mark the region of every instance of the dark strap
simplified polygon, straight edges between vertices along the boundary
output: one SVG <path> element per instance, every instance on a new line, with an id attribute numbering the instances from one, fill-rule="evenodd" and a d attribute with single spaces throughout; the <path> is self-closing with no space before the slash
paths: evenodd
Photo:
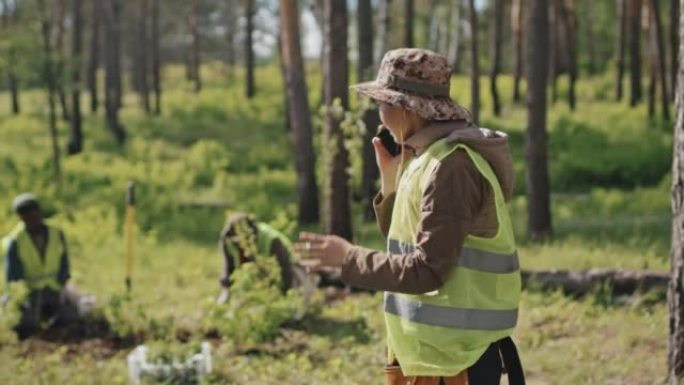
<path id="1" fill-rule="evenodd" d="M 508 377 L 509 385 L 525 385 L 525 378 L 520 359 L 514 341 L 509 337 L 499 340 L 498 343 L 505 369 L 506 369 Z"/>

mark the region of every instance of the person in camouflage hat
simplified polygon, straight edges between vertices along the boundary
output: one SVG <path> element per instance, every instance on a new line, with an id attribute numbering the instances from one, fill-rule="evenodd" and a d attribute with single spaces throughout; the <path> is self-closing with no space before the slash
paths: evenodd
<path id="1" fill-rule="evenodd" d="M 340 267 L 342 280 L 352 286 L 385 292 L 384 308 L 388 343 L 388 365 L 385 369 L 388 384 L 439 385 L 491 385 L 500 383 L 503 366 L 507 369 L 510 385 L 524 384 L 524 378 L 515 346 L 510 336 L 517 321 L 520 274 L 511 222 L 505 202 L 511 198 L 514 185 L 512 162 L 506 134 L 479 128 L 473 123 L 469 111 L 449 98 L 451 69 L 445 57 L 424 49 L 403 48 L 386 52 L 376 80 L 352 86 L 354 90 L 378 102 L 382 124 L 388 129 L 401 151 L 398 156 L 387 150 L 380 138 L 373 138 L 373 144 L 381 176 L 381 189 L 374 202 L 377 220 L 381 231 L 388 240 L 388 250 L 384 252 L 354 245 L 338 236 L 302 233 L 294 249 L 313 261 L 312 268 Z"/>

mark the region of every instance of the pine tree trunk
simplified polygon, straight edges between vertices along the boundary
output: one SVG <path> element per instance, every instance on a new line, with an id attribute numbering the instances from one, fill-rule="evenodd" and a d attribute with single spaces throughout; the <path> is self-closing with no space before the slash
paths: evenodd
<path id="1" fill-rule="evenodd" d="M 594 0 L 587 0 L 586 3 L 586 31 L 587 51 L 588 59 L 587 68 L 590 75 L 593 75 L 596 71 L 596 57 L 594 41 Z"/>
<path id="2" fill-rule="evenodd" d="M 500 68 L 500 63 L 501 49 L 503 26 L 504 0 L 493 0 L 492 5 L 492 15 L 491 22 L 492 26 L 491 43 L 491 57 L 490 86 L 493 102 L 493 111 L 495 116 L 500 116 L 501 108 L 497 85 L 497 78 Z"/>
<path id="3" fill-rule="evenodd" d="M 12 114 L 16 115 L 20 114 L 21 109 L 20 108 L 19 85 L 19 80 L 17 75 L 13 72 L 8 73 L 8 80 L 11 97 Z M 10 54 L 10 58 L 14 57 Z M 10 63 L 10 67 L 14 66 Z"/>
<path id="4" fill-rule="evenodd" d="M 530 0 L 527 18 L 526 64 L 528 84 L 527 96 L 528 114 L 528 123 L 525 138 L 525 156 L 527 173 L 528 229 L 529 235 L 532 240 L 542 240 L 552 237 L 552 227 L 550 207 L 550 191 L 548 170 L 546 116 L 547 112 L 546 89 L 548 78 L 548 63 L 538 58 L 548 57 L 549 47 L 549 0 Z"/>
<path id="5" fill-rule="evenodd" d="M 330 157 L 326 198 L 326 214 L 327 218 L 326 229 L 328 233 L 340 236 L 348 240 L 352 240 L 352 232 L 349 177 L 347 170 L 349 166 L 348 154 L 344 142 L 344 135 L 340 125 L 340 118 L 335 115 L 332 110 L 334 100 L 338 99 L 341 103 L 342 108 L 348 109 L 347 15 L 346 0 L 324 0 L 325 39 L 327 40 L 324 67 L 325 91 L 325 103 L 328 108 L 325 132 L 325 144 L 329 147 Z"/>
<path id="6" fill-rule="evenodd" d="M 656 72 L 660 81 L 662 109 L 664 120 L 670 120 L 669 107 L 670 100 L 668 96 L 668 88 L 665 53 L 664 36 L 661 20 L 658 0 L 650 0 L 650 10 L 654 38 L 656 57 Z"/>
<path id="7" fill-rule="evenodd" d="M 618 26 L 618 35 L 616 51 L 616 64 L 617 68 L 616 75 L 615 91 L 616 95 L 616 101 L 622 100 L 623 94 L 623 81 L 625 61 L 624 59 L 625 55 L 627 28 L 627 9 L 626 5 L 628 0 L 616 0 L 617 4 Z"/>
<path id="8" fill-rule="evenodd" d="M 390 46 L 389 40 L 391 33 L 391 19 L 390 14 L 391 4 L 391 0 L 379 0 L 378 11 L 379 16 L 378 41 L 378 51 L 375 59 L 375 63 L 379 63 L 386 52 L 389 50 Z"/>
<path id="9" fill-rule="evenodd" d="M 56 34 L 55 38 L 56 42 L 55 51 L 56 81 L 57 91 L 61 108 L 62 115 L 62 119 L 68 123 L 70 120 L 70 114 L 65 87 L 65 75 L 64 40 L 64 23 L 66 10 L 65 1 L 67 0 L 56 0 L 55 3 L 57 7 L 56 12 Z"/>
<path id="10" fill-rule="evenodd" d="M 194 81 L 194 90 L 197 94 L 202 90 L 201 69 L 200 44 L 199 21 L 199 0 L 192 0 L 191 7 L 191 11 L 189 17 L 189 25 L 192 38 L 191 55 L 191 63 L 192 77 Z"/>
<path id="11" fill-rule="evenodd" d="M 148 54 L 149 50 L 148 27 L 147 21 L 149 16 L 148 13 L 148 5 L 147 0 L 137 0 L 138 4 L 137 12 L 137 29 L 136 50 L 138 66 L 137 68 L 138 88 L 141 106 L 148 115 L 151 111 L 149 96 L 149 78 L 148 73 L 149 65 Z"/>
<path id="12" fill-rule="evenodd" d="M 289 115 L 292 125 L 297 175 L 298 207 L 298 218 L 301 223 L 317 223 L 319 219 L 319 211 L 318 188 L 315 172 L 315 156 L 313 146 L 313 135 L 306 82 L 300 42 L 299 23 L 299 14 L 296 0 L 280 0 L 280 18 L 281 30 L 282 58 L 286 76 L 286 87 Z"/>
<path id="13" fill-rule="evenodd" d="M 548 72 L 551 85 L 551 99 L 552 103 L 556 103 L 557 99 L 557 91 L 558 63 L 559 36 L 558 19 L 558 6 L 556 1 L 551 1 L 549 5 L 549 32 L 550 36 L 549 53 L 549 70 Z"/>
<path id="14" fill-rule="evenodd" d="M 653 118 L 655 115 L 655 104 L 657 81 L 657 65 L 658 59 L 657 44 L 656 39 L 657 39 L 654 26 L 654 20 L 652 14 L 652 10 L 649 6 L 647 10 L 648 14 L 648 25 L 647 32 L 648 42 L 649 76 L 649 83 L 647 95 L 647 111 L 649 118 Z"/>
<path id="15" fill-rule="evenodd" d="M 404 0 L 404 47 L 414 47 L 414 10 L 414 0 Z"/>
<path id="16" fill-rule="evenodd" d="M 93 113 L 97 112 L 99 106 L 98 89 L 97 73 L 99 65 L 100 55 L 99 49 L 101 42 L 100 35 L 101 25 L 101 1 L 91 1 L 92 12 L 91 17 L 91 30 L 90 51 L 87 80 L 90 96 L 90 109 Z"/>
<path id="17" fill-rule="evenodd" d="M 480 100 L 479 71 L 478 36 L 478 18 L 474 0 L 469 0 L 470 39 L 470 70 L 471 92 L 471 115 L 474 123 L 478 125 L 479 119 Z"/>
<path id="18" fill-rule="evenodd" d="M 448 52 L 448 61 L 452 68 L 452 73 L 456 73 L 460 66 L 460 61 L 461 57 L 460 53 L 461 27 L 461 16 L 462 0 L 451 0 L 449 29 L 450 33 Z"/>
<path id="19" fill-rule="evenodd" d="M 671 100 L 674 101 L 675 99 L 677 80 L 679 45 L 679 27 L 680 19 L 679 21 L 680 9 L 680 0 L 671 0 L 670 19 L 670 42 L 671 48 L 670 57 L 671 71 L 670 80 L 671 84 L 670 93 Z"/>
<path id="20" fill-rule="evenodd" d="M 513 45 L 513 58 L 514 68 L 513 72 L 514 78 L 514 87 L 513 100 L 517 103 L 521 102 L 520 82 L 523 75 L 523 64 L 524 60 L 523 47 L 524 13 L 525 0 L 513 0 L 512 11 L 511 10 L 512 18 L 511 23 L 512 27 Z"/>
<path id="21" fill-rule="evenodd" d="M 684 92 L 684 60 L 680 57 L 678 63 L 676 106 L 676 115 L 674 131 L 674 149 L 672 171 L 672 193 L 671 197 L 672 217 L 672 231 L 670 281 L 668 289 L 669 329 L 668 364 L 668 385 L 680 385 L 684 379 Z M 683 18 L 684 0 L 680 4 L 679 15 L 680 19 L 679 28 L 679 51 L 684 50 L 684 27 Z"/>
<path id="22" fill-rule="evenodd" d="M 574 110 L 576 105 L 576 96 L 577 66 L 577 24 L 575 0 L 565 0 L 557 4 L 559 10 L 560 18 L 564 27 L 566 44 L 565 45 L 567 53 L 567 68 L 569 77 L 568 103 L 571 110 Z"/>
<path id="23" fill-rule="evenodd" d="M 362 158 L 363 162 L 362 173 L 361 194 L 364 200 L 364 219 L 373 221 L 374 217 L 373 199 L 376 192 L 376 182 L 379 177 L 379 171 L 376 164 L 375 157 L 375 153 L 371 141 L 376 131 L 376 127 L 380 124 L 378 112 L 376 108 L 370 108 L 364 112 L 363 119 L 365 127 L 365 131 L 362 148 Z M 357 10 L 357 32 L 359 54 L 357 78 L 361 81 L 365 81 L 372 80 L 374 76 L 373 27 L 373 20 L 372 16 L 373 12 L 372 5 L 370 0 L 359 0 Z"/>
<path id="24" fill-rule="evenodd" d="M 255 94 L 254 64 L 253 37 L 253 27 L 254 5 L 254 0 L 246 0 L 245 10 L 246 14 L 245 49 L 246 71 L 246 96 L 251 99 Z"/>
<path id="25" fill-rule="evenodd" d="M 236 58 L 235 37 L 237 30 L 236 26 L 237 20 L 236 9 L 237 5 L 235 0 L 227 0 L 226 9 L 226 61 L 227 73 L 229 78 L 233 78 L 236 62 Z"/>
<path id="26" fill-rule="evenodd" d="M 16 115 L 20 114 L 19 89 L 19 80 L 15 71 L 15 49 L 11 41 L 8 47 L 6 69 L 8 78 L 7 78 L 10 91 L 12 113 Z M 10 27 L 10 24 L 16 24 L 17 18 L 17 4 L 15 3 L 13 8 L 10 8 L 8 0 L 2 0 L 1 6 L 4 11 L 0 17 L 1 25 L 2 29 L 6 29 Z"/>
<path id="27" fill-rule="evenodd" d="M 629 35 L 630 57 L 630 79 L 631 83 L 630 96 L 630 106 L 636 106 L 642 98 L 641 75 L 641 53 L 640 42 L 641 20 L 642 0 L 629 0 Z"/>
<path id="28" fill-rule="evenodd" d="M 152 27 L 151 46 L 152 76 L 152 84 L 154 95 L 154 115 L 161 115 L 161 99 L 162 95 L 161 84 L 161 67 L 160 44 L 160 29 L 159 25 L 160 15 L 160 0 L 152 0 L 152 21 L 151 19 Z"/>
<path id="29" fill-rule="evenodd" d="M 119 121 L 118 113 L 122 105 L 121 86 L 121 17 L 123 13 L 123 4 L 122 0 L 106 0 L 105 4 L 105 34 L 104 38 L 105 42 L 105 98 L 106 122 L 109 129 L 112 133 L 119 144 L 123 144 L 126 138 L 126 134 L 124 128 Z"/>
<path id="30" fill-rule="evenodd" d="M 430 0 L 428 11 L 428 26 L 427 31 L 428 33 L 426 42 L 428 42 L 427 46 L 429 50 L 437 51 L 438 49 L 439 28 L 438 27 L 438 18 L 436 13 L 438 0 Z"/>
<path id="31" fill-rule="evenodd" d="M 66 151 L 70 155 L 76 154 L 82 152 L 82 144 L 83 140 L 82 135 L 81 119 L 80 98 L 81 79 L 80 72 L 82 67 L 81 63 L 82 47 L 82 26 L 83 22 L 82 11 L 82 0 L 72 0 L 72 15 L 73 31 L 72 36 L 73 40 L 72 45 L 72 108 L 71 133 Z"/>

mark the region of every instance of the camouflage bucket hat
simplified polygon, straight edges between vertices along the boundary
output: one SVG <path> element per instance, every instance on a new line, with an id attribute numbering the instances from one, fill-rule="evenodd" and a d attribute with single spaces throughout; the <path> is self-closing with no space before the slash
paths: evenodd
<path id="1" fill-rule="evenodd" d="M 451 69 L 445 57 L 429 50 L 409 48 L 402 48 L 389 51 L 383 57 L 376 80 L 351 86 L 354 90 L 377 101 L 414 111 L 424 119 L 441 121 L 448 120 L 471 120 L 469 111 L 452 100 L 449 93 L 450 85 Z"/>

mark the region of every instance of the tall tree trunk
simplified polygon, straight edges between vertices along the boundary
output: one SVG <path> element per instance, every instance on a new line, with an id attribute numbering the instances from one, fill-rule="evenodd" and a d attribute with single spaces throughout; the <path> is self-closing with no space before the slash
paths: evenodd
<path id="1" fill-rule="evenodd" d="M 138 89 L 141 106 L 148 115 L 151 111 L 149 96 L 149 80 L 148 71 L 149 67 L 148 54 L 149 50 L 148 33 L 148 5 L 147 0 L 138 0 L 137 17 L 137 36 L 136 43 L 137 67 Z"/>
<path id="2" fill-rule="evenodd" d="M 82 27 L 83 23 L 82 10 L 82 0 L 72 0 L 72 20 L 73 26 L 72 39 L 72 108 L 71 133 L 67 148 L 67 153 L 71 155 L 82 152 L 82 135 L 81 120 L 80 97 L 81 80 L 80 73 L 82 66 Z"/>
<path id="3" fill-rule="evenodd" d="M 109 129 L 113 134 L 119 144 L 123 144 L 126 138 L 126 134 L 124 128 L 120 123 L 118 113 L 122 105 L 121 67 L 121 17 L 123 13 L 123 0 L 107 0 L 103 3 L 105 7 L 105 59 L 105 98 L 106 122 Z"/>
<path id="4" fill-rule="evenodd" d="M 16 74 L 15 50 L 12 42 L 9 42 L 9 45 L 7 55 L 7 68 L 8 84 L 11 96 L 11 105 L 12 113 L 16 115 L 20 114 L 19 89 L 19 80 Z M 3 12 L 1 18 L 1 27 L 4 29 L 8 29 L 12 23 L 12 25 L 16 25 L 17 19 L 17 5 L 15 1 L 13 8 L 10 8 L 8 0 L 2 0 L 2 6 Z"/>
<path id="5" fill-rule="evenodd" d="M 11 69 L 8 74 L 8 80 L 11 97 L 11 101 L 12 113 L 16 115 L 20 114 L 21 109 L 20 108 L 19 85 L 19 80 L 18 76 Z M 10 54 L 8 59 L 10 60 L 10 69 L 14 66 L 13 60 L 14 56 L 13 54 Z"/>
<path id="6" fill-rule="evenodd" d="M 550 36 L 549 53 L 549 74 L 551 86 L 551 99 L 554 104 L 557 100 L 557 79 L 559 71 L 558 68 L 559 64 L 558 57 L 559 42 L 558 13 L 558 5 L 556 1 L 551 1 L 549 4 L 549 32 Z"/>
<path id="7" fill-rule="evenodd" d="M 460 66 L 460 58 L 461 22 L 461 16 L 462 0 L 451 0 L 450 9 L 450 20 L 449 27 L 450 34 L 448 52 L 447 56 L 449 64 L 452 66 L 452 72 L 456 73 Z"/>
<path id="8" fill-rule="evenodd" d="M 404 0 L 404 47 L 414 47 L 414 0 Z"/>
<path id="9" fill-rule="evenodd" d="M 361 189 L 364 202 L 364 218 L 371 221 L 374 217 L 373 200 L 376 191 L 376 182 L 379 176 L 379 171 L 376 164 L 374 150 L 371 142 L 374 135 L 376 127 L 380 124 L 378 112 L 376 108 L 369 108 L 364 112 L 363 119 L 365 127 L 365 131 L 362 148 L 362 157 L 363 161 Z M 372 79 L 374 74 L 373 31 L 372 5 L 370 0 L 358 0 L 357 15 L 358 61 L 358 73 L 357 78 L 361 81 L 367 81 Z"/>
<path id="10" fill-rule="evenodd" d="M 100 33 L 101 13 L 102 1 L 91 1 L 92 12 L 91 17 L 91 30 L 90 51 L 87 80 L 90 96 L 90 109 L 93 113 L 97 111 L 99 105 L 97 73 L 99 65 L 100 55 L 99 49 L 101 44 Z"/>
<path id="11" fill-rule="evenodd" d="M 565 0 L 557 4 L 564 29 L 567 52 L 567 61 L 566 65 L 569 76 L 568 103 L 571 110 L 575 110 L 576 100 L 576 94 L 577 66 L 577 24 L 575 0 Z"/>
<path id="12" fill-rule="evenodd" d="M 500 68 L 501 45 L 502 41 L 503 24 L 504 4 L 504 0 L 493 0 L 492 5 L 492 17 L 491 22 L 492 26 L 491 43 L 490 47 L 491 51 L 490 88 L 493 101 L 493 111 L 495 116 L 500 116 L 501 108 L 497 85 L 497 78 Z"/>
<path id="13" fill-rule="evenodd" d="M 674 130 L 674 149 L 672 171 L 671 205 L 672 209 L 672 231 L 670 281 L 668 289 L 669 327 L 668 368 L 668 385 L 680 385 L 684 379 L 684 60 L 680 57 L 678 61 L 678 71 L 676 93 L 676 116 Z M 684 0 L 681 0 L 678 14 L 680 18 L 679 29 L 679 51 L 684 50 L 684 11 Z"/>
<path id="14" fill-rule="evenodd" d="M 530 238 L 534 240 L 543 240 L 552 236 L 552 227 L 550 207 L 550 191 L 548 170 L 547 147 L 548 137 L 546 127 L 547 104 L 546 99 L 546 89 L 548 78 L 548 63 L 538 58 L 548 57 L 549 45 L 549 0 L 529 0 L 527 21 L 526 64 L 528 87 L 527 93 L 528 121 L 525 139 L 525 155 L 527 174 L 528 230 Z"/>
<path id="15" fill-rule="evenodd" d="M 662 108 L 663 116 L 666 120 L 670 120 L 669 107 L 668 87 L 666 65 L 666 55 L 664 45 L 664 35 L 661 20 L 658 0 L 650 0 L 651 20 L 654 34 L 656 53 L 655 58 L 657 62 L 657 73 L 660 80 L 661 96 Z"/>
<path id="16" fill-rule="evenodd" d="M 391 35 L 391 20 L 390 13 L 392 0 L 379 0 L 378 11 L 379 17 L 378 26 L 379 24 L 378 33 L 378 50 L 375 63 L 379 63 L 384 55 L 390 48 L 390 44 L 389 40 Z"/>
<path id="17" fill-rule="evenodd" d="M 332 110 L 334 100 L 338 98 L 343 108 L 348 110 L 347 16 L 346 0 L 324 0 L 325 34 L 324 38 L 327 40 L 324 67 L 325 91 L 325 103 L 327 107 L 326 129 L 325 142 L 329 149 L 330 157 L 328 172 L 329 177 L 326 189 L 326 213 L 327 219 L 326 228 L 327 232 L 343 237 L 348 240 L 352 240 L 352 230 L 349 179 L 347 171 L 349 164 L 348 154 L 344 142 L 344 135 L 340 125 L 340 118 L 336 116 Z"/>
<path id="18" fill-rule="evenodd" d="M 648 68 L 649 72 L 649 84 L 647 94 L 647 110 L 649 118 L 653 118 L 655 115 L 655 104 L 657 84 L 657 64 L 658 60 L 657 55 L 658 55 L 657 48 L 657 40 L 652 13 L 652 9 L 649 7 L 646 11 L 648 15 L 647 40 L 648 54 L 649 64 Z"/>
<path id="19" fill-rule="evenodd" d="M 524 60 L 523 47 L 523 33 L 525 21 L 524 20 L 524 0 L 513 0 L 512 11 L 511 10 L 512 18 L 511 23 L 512 27 L 513 43 L 513 58 L 514 68 L 513 72 L 514 78 L 514 89 L 513 98 L 514 102 L 518 103 L 521 101 L 520 82 L 523 75 L 523 64 Z"/>
<path id="20" fill-rule="evenodd" d="M 670 40 L 671 50 L 670 54 L 671 70 L 670 81 L 671 83 L 670 94 L 672 101 L 674 101 L 676 92 L 678 63 L 679 47 L 679 26 L 680 22 L 679 18 L 680 12 L 680 0 L 671 0 L 670 19 Z"/>
<path id="21" fill-rule="evenodd" d="M 473 121 L 476 125 L 479 121 L 480 95 L 479 77 L 480 77 L 479 69 L 478 38 L 478 18 L 474 0 L 469 0 L 470 39 L 470 70 L 471 92 L 471 113 Z"/>
<path id="22" fill-rule="evenodd" d="M 630 97 L 630 105 L 635 107 L 642 98 L 641 75 L 641 53 L 640 42 L 641 20 L 642 0 L 629 0 L 629 35 L 630 57 L 630 78 L 631 82 Z"/>
<path id="23" fill-rule="evenodd" d="M 287 69 L 285 63 L 285 61 L 282 44 L 282 39 L 278 39 L 278 43 L 277 46 L 278 50 L 279 66 L 284 87 L 288 87 L 287 78 Z M 283 94 L 283 106 L 285 107 L 284 112 L 285 123 L 284 126 L 286 132 L 292 132 L 292 127 L 290 114 L 290 110 L 288 106 L 288 101 L 287 88 L 285 88 Z"/>
<path id="24" fill-rule="evenodd" d="M 246 0 L 245 10 L 246 16 L 245 46 L 246 74 L 247 77 L 246 82 L 246 96 L 251 99 L 255 94 L 254 64 L 253 37 L 253 27 L 254 5 L 254 0 Z"/>
<path id="25" fill-rule="evenodd" d="M 427 40 L 427 45 L 429 50 L 437 51 L 438 49 L 439 26 L 437 12 L 436 14 L 438 0 L 430 0 L 428 11 L 428 24 L 427 33 L 428 31 Z"/>
<path id="26" fill-rule="evenodd" d="M 53 161 L 53 174 L 54 182 L 59 192 L 61 189 L 61 178 L 60 151 L 58 143 L 57 124 L 55 100 L 56 84 L 56 78 L 54 72 L 54 68 L 51 38 L 51 32 L 52 28 L 49 13 L 50 7 L 45 4 L 45 0 L 38 0 L 38 7 L 41 14 L 41 25 L 43 49 L 43 73 L 44 81 L 47 86 L 48 92 L 49 122 L 49 130 L 51 138 Z"/>
<path id="27" fill-rule="evenodd" d="M 160 0 L 152 0 L 152 21 L 151 19 L 152 27 L 151 46 L 152 74 L 152 84 L 154 95 L 154 115 L 161 115 L 161 67 L 160 44 L 160 29 L 159 25 L 160 15 Z"/>
<path id="28" fill-rule="evenodd" d="M 64 25 L 66 9 L 65 0 L 56 0 L 55 4 L 57 7 L 55 15 L 56 19 L 56 37 L 55 35 L 56 44 L 55 48 L 56 52 L 56 77 L 57 91 L 62 113 L 62 119 L 68 122 L 70 119 L 70 114 L 65 87 L 65 75 L 64 40 Z"/>
<path id="29" fill-rule="evenodd" d="M 192 77 L 194 81 L 194 90 L 197 94 L 202 90 L 201 71 L 200 42 L 199 23 L 199 0 L 192 0 L 191 7 L 191 11 L 188 17 L 189 26 L 192 39 L 191 52 L 191 63 Z"/>
<path id="30" fill-rule="evenodd" d="M 236 10 L 237 4 L 235 0 L 227 0 L 226 9 L 226 61 L 227 73 L 229 78 L 233 78 L 236 62 L 236 58 L 235 37 L 237 30 L 236 26 L 237 24 L 237 19 Z"/>
<path id="31" fill-rule="evenodd" d="M 586 31 L 587 50 L 588 58 L 588 71 L 591 76 L 596 72 L 596 56 L 594 42 L 594 0 L 587 0 L 586 3 Z"/>
<path id="32" fill-rule="evenodd" d="M 615 87 L 616 97 L 616 101 L 622 100 L 623 92 L 623 80 L 625 60 L 624 61 L 626 44 L 627 26 L 627 0 L 616 0 L 617 5 L 618 25 L 618 35 L 616 51 L 616 66 L 617 66 Z"/>
<path id="33" fill-rule="evenodd" d="M 312 124 L 310 115 L 306 82 L 300 42 L 299 23 L 299 14 L 296 0 L 280 0 L 280 15 L 282 58 L 286 76 L 286 87 L 289 115 L 292 125 L 297 175 L 298 207 L 298 218 L 301 223 L 317 223 L 319 219 L 319 210 L 318 189 L 315 172 L 315 157 L 312 136 Z"/>

